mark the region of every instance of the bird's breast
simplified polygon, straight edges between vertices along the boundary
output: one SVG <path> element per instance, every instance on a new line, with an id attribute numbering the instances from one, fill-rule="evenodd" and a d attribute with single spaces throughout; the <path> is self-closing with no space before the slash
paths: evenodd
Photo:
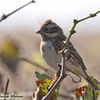
<path id="1" fill-rule="evenodd" d="M 61 56 L 60 55 L 56 53 L 55 49 L 51 41 L 49 40 L 45 42 L 42 41 L 40 47 L 40 51 L 43 58 L 48 65 L 53 68 L 53 69 L 58 70 L 59 66 L 58 68 L 57 63 L 61 63 Z"/>

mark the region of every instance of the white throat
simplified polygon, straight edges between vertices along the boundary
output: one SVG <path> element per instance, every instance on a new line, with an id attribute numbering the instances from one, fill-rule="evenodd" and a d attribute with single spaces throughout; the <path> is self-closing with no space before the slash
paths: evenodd
<path id="1" fill-rule="evenodd" d="M 62 60 L 61 55 L 57 54 L 53 45 L 51 41 L 49 40 L 45 42 L 43 40 L 41 43 L 40 48 L 41 54 L 47 64 L 51 67 L 56 70 L 60 69 L 59 68 L 57 64 L 57 63 L 61 63 L 61 58 Z"/>

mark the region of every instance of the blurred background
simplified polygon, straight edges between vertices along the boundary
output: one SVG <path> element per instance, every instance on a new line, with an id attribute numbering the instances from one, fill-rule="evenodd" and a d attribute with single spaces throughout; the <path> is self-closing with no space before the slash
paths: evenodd
<path id="1" fill-rule="evenodd" d="M 34 0 L 37 2 L 27 6 L 9 17 L 5 20 L 1 22 L 0 23 L 0 93 L 2 93 L 6 84 L 7 77 L 8 79 L 9 77 L 10 81 L 8 89 L 8 93 L 16 93 L 24 95 L 24 99 L 22 100 L 31 100 L 32 93 L 36 90 L 36 85 L 35 81 L 37 80 L 34 72 L 36 70 L 41 73 L 45 73 L 52 77 L 53 77 L 55 71 L 47 66 L 43 60 L 40 54 L 39 49 L 40 40 L 40 36 L 34 32 L 38 31 L 43 22 L 47 20 L 47 19 L 51 19 L 59 25 L 63 30 L 65 35 L 68 36 L 70 30 L 73 24 L 73 19 L 79 19 L 83 18 L 87 16 L 91 13 L 93 13 L 99 10 L 100 10 L 100 5 L 99 7 L 100 2 L 97 0 L 60 0 L 62 1 L 54 0 Z M 100 27 L 100 14 L 98 14 L 95 18 L 91 18 L 82 22 L 77 25 L 76 30 L 77 33 L 72 36 L 71 41 L 76 49 L 79 53 L 83 59 L 85 64 L 86 65 L 88 74 L 93 77 L 100 81 L 100 67 L 99 69 L 100 63 Z M 73 93 L 76 88 L 83 85 L 88 84 L 83 80 L 82 79 L 82 83 L 73 83 L 70 77 L 67 77 L 61 84 L 60 95 L 58 99 L 59 100 L 71 100 L 71 97 L 73 97 Z M 0 0 L 0 16 L 1 18 L 3 14 L 7 14 L 27 3 L 31 1 L 29 0 Z M 19 60 L 19 58 L 23 58 L 28 59 L 35 63 L 40 65 L 48 69 L 48 71 L 47 72 L 40 68 L 28 63 L 29 62 Z M 64 98 L 63 94 L 64 95 L 68 95 L 68 98 Z M 75 76 L 72 76 L 77 80 L 79 79 Z"/>

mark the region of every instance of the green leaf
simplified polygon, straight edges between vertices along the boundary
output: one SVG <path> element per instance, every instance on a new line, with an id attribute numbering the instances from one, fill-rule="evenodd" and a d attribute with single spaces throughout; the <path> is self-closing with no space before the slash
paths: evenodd
<path id="1" fill-rule="evenodd" d="M 45 78 L 49 78 L 49 76 L 45 74 L 40 74 L 39 72 L 35 71 L 36 77 L 40 80 Z"/>
<path id="2" fill-rule="evenodd" d="M 39 88 L 42 91 L 41 95 L 46 95 L 48 93 L 48 90 L 47 87 L 51 86 L 53 81 L 53 78 L 50 78 L 48 75 L 45 74 L 41 74 L 39 72 L 36 71 L 35 73 L 37 78 L 38 78 L 39 80 L 36 81 L 36 83 Z M 54 99 L 50 99 L 50 100 L 57 100 L 57 95 L 58 95 L 59 87 L 60 87 L 60 85 L 57 88 L 51 97 L 50 97 Z M 54 98 L 55 98 L 55 99 Z"/>
<path id="3" fill-rule="evenodd" d="M 94 96 L 95 96 L 95 100 L 97 100 L 99 95 L 100 95 L 100 91 L 99 90 L 95 91 L 94 92 L 90 85 L 86 85 L 85 88 L 86 86 L 86 90 L 85 90 L 83 94 L 82 92 L 82 97 L 79 93 L 75 93 L 76 99 L 79 100 L 93 100 Z M 90 77 L 93 82 L 100 88 L 100 82 L 99 82 L 95 79 L 92 77 Z M 81 86 L 81 88 L 82 88 L 82 87 Z M 94 94 L 95 92 L 95 95 Z"/>

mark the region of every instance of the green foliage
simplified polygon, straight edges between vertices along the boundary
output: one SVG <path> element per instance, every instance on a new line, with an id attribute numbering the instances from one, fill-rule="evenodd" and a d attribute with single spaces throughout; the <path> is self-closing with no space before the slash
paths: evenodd
<path id="1" fill-rule="evenodd" d="M 86 85 L 84 91 L 81 90 L 85 87 L 82 87 L 76 91 L 75 95 L 77 100 L 95 100 L 92 98 L 96 98 L 94 99 L 97 100 L 99 95 L 100 95 L 100 91 L 99 90 L 95 91 L 92 91 L 94 90 L 90 87 L 92 86 Z M 90 77 L 93 82 L 100 88 L 100 84 L 97 80 L 92 77 Z"/>
<path id="2" fill-rule="evenodd" d="M 36 77 L 40 80 L 46 78 L 50 78 L 48 75 L 44 74 L 40 74 L 39 72 L 35 71 Z"/>
<path id="3" fill-rule="evenodd" d="M 12 41 L 5 41 L 7 42 L 3 43 L 1 50 L 0 55 L 2 59 L 6 59 L 12 61 L 16 61 L 17 58 L 18 60 L 19 52 L 19 47 Z"/>
<path id="4" fill-rule="evenodd" d="M 53 83 L 53 78 L 50 78 L 48 75 L 44 74 L 40 74 L 40 73 L 36 71 L 36 73 L 35 71 L 36 76 L 39 80 L 36 81 L 36 83 L 39 88 L 42 92 L 41 95 L 45 95 L 49 92 L 48 91 L 47 87 L 51 86 Z M 54 98 L 50 100 L 57 100 L 57 96 L 59 89 L 59 85 L 57 89 L 56 89 L 51 97 L 52 98 Z"/>
<path id="5" fill-rule="evenodd" d="M 1 49 L 0 47 L 1 52 L 0 50 L 0 56 L 1 60 L 6 66 L 7 67 L 9 68 L 11 72 L 15 73 L 16 72 L 18 67 L 17 67 L 19 60 L 20 52 L 20 48 L 16 41 L 11 39 L 9 39 L 5 40 L 2 44 Z"/>

